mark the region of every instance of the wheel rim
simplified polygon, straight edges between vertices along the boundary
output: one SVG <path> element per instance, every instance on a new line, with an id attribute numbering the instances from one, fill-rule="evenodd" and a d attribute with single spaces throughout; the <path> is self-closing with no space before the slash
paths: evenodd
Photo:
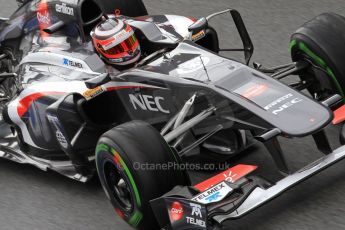
<path id="1" fill-rule="evenodd" d="M 130 184 L 127 179 L 124 175 L 119 169 L 118 166 L 113 163 L 114 162 L 109 162 L 109 161 L 105 163 L 104 168 L 104 173 L 107 186 L 110 191 L 110 195 L 112 195 L 116 202 L 116 205 L 123 211 L 127 213 L 131 213 L 133 211 L 134 207 L 134 202 L 131 189 L 129 185 Z"/>

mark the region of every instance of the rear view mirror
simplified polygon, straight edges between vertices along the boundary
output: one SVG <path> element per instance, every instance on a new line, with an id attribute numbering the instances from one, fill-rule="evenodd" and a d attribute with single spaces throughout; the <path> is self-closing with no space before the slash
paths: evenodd
<path id="1" fill-rule="evenodd" d="M 243 44 L 243 48 L 237 49 L 226 49 L 222 48 L 218 50 L 220 51 L 244 51 L 245 61 L 248 66 L 254 50 L 254 47 L 249 34 L 244 23 L 242 18 L 240 14 L 237 10 L 231 9 L 226 9 L 226 10 L 218 12 L 217 12 L 206 17 L 205 20 L 208 21 L 215 17 L 226 13 L 230 13 L 240 36 Z"/>
<path id="2" fill-rule="evenodd" d="M 86 81 L 85 82 L 86 87 L 89 89 L 93 89 L 104 84 L 109 83 L 107 82 L 111 81 L 111 77 L 110 77 L 109 73 L 103 73 L 99 75 Z"/>
<path id="3" fill-rule="evenodd" d="M 204 17 L 201 18 L 195 22 L 190 26 L 189 26 L 188 30 L 193 34 L 197 33 L 207 28 L 208 26 L 208 20 Z"/>
<path id="4" fill-rule="evenodd" d="M 56 23 L 52 25 L 47 28 L 43 29 L 43 31 L 49 34 L 52 34 L 62 29 L 65 25 L 66 24 L 62 21 L 60 21 L 56 22 Z"/>

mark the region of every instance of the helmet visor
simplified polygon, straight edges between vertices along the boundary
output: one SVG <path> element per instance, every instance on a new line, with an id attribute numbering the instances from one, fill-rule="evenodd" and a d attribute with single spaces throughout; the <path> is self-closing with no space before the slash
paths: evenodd
<path id="1" fill-rule="evenodd" d="M 113 57 L 118 55 L 121 56 L 130 54 L 128 53 L 136 50 L 139 44 L 134 34 L 122 42 L 115 46 L 106 50 L 101 46 L 99 46 L 101 50 L 104 55 Z"/>

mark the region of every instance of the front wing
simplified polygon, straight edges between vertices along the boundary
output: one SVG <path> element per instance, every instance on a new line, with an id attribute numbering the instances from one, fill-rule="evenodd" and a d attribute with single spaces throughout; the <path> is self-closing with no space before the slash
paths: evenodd
<path id="1" fill-rule="evenodd" d="M 254 176 L 248 176 L 248 174 L 255 170 L 257 166 L 245 165 L 238 165 L 218 175 L 192 187 L 176 187 L 170 192 L 155 200 L 151 201 L 151 205 L 153 209 L 158 221 L 162 227 L 170 229 L 197 229 L 201 230 L 208 229 L 215 229 L 215 226 L 221 226 L 225 220 L 237 219 L 282 194 L 283 192 L 345 158 L 345 145 L 299 170 L 285 177 L 279 181 L 273 184 L 260 177 Z M 230 178 L 229 175 L 240 175 Z"/>

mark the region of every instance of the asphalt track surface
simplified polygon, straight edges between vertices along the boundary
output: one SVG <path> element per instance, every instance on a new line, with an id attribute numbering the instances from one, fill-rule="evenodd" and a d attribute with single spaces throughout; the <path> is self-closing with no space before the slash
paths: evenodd
<path id="1" fill-rule="evenodd" d="M 46 173 L 30 166 L 24 166 L 9 162 L 5 160 L 0 160 L 0 230 L 78 230 L 100 230 L 119 229 L 125 230 L 131 229 L 115 216 L 113 209 L 107 200 L 97 180 L 84 184 L 77 183 L 51 172 Z M 290 34 L 304 22 L 323 12 L 332 11 L 345 15 L 345 0 L 236 0 L 145 0 L 147 7 L 151 14 L 175 14 L 201 16 L 229 7 L 237 9 L 241 12 L 255 46 L 255 53 L 253 59 L 267 65 L 281 64 L 289 61 L 288 43 Z M 229 222 L 224 229 L 249 230 L 318 229 L 322 230 L 345 229 L 345 161 L 338 164 L 294 188 L 275 200 L 240 220 Z M 315 145 L 310 138 L 283 141 L 283 148 L 287 150 L 288 162 L 295 170 L 321 155 L 315 152 Z M 267 153 L 260 146 L 254 152 L 246 154 L 242 161 L 248 163 L 259 163 L 261 169 L 260 173 L 272 178 L 276 177 L 273 164 Z M 224 45 L 233 46 L 239 44 L 235 33 L 228 31 L 233 28 L 227 18 L 221 18 L 215 22 L 216 27 L 220 29 L 221 41 Z M 0 0 L 0 16 L 8 16 L 14 9 L 16 5 L 14 0 Z M 333 146 L 337 146 L 337 127 L 327 129 Z"/>

